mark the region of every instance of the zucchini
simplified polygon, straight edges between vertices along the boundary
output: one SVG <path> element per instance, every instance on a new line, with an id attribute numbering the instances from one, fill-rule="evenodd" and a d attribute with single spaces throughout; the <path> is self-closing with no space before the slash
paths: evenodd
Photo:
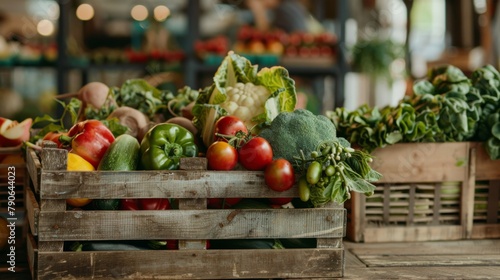
<path id="1" fill-rule="evenodd" d="M 118 136 L 110 146 L 105 153 L 98 166 L 98 170 L 104 170 L 125 171 L 136 170 L 139 162 L 139 158 L 140 146 L 139 141 L 134 137 L 127 134 L 123 134 Z"/>

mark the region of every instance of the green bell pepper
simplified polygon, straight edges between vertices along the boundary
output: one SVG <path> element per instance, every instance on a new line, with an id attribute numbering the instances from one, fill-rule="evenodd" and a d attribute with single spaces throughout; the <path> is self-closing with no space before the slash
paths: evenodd
<path id="1" fill-rule="evenodd" d="M 162 123 L 156 125 L 147 132 L 141 143 L 141 158 L 142 168 L 148 170 L 174 170 L 179 168 L 180 158 L 183 157 L 196 157 L 199 149 L 195 143 L 195 139 L 192 133 L 179 125 L 167 123 Z"/>

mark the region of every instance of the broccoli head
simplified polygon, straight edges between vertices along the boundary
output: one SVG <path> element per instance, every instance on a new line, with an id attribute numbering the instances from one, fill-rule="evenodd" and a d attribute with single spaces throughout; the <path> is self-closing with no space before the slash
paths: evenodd
<path id="1" fill-rule="evenodd" d="M 259 135 L 267 140 L 270 144 L 273 150 L 274 158 L 282 158 L 286 159 L 291 163 L 295 165 L 296 161 L 293 157 L 300 156 L 300 151 L 302 150 L 307 159 L 312 151 L 315 151 L 322 142 L 340 140 L 336 138 L 336 128 L 332 121 L 325 116 L 321 115 L 316 115 L 305 109 L 298 109 L 292 112 L 282 112 L 275 117 L 269 126 L 262 129 Z M 345 141 L 341 141 L 343 146 L 348 145 Z"/>

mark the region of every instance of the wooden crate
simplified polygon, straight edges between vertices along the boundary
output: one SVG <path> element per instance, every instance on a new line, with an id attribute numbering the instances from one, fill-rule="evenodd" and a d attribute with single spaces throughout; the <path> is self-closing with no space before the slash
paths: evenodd
<path id="1" fill-rule="evenodd" d="M 470 152 L 468 141 L 459 143 L 407 143 L 397 144 L 373 151 L 374 160 L 372 167 L 383 175 L 382 179 L 378 182 L 374 195 L 370 197 L 357 193 L 352 193 L 352 199 L 345 204 L 348 211 L 347 237 L 351 240 L 357 242 L 380 242 L 446 240 L 464 239 L 466 230 L 471 228 L 472 222 L 470 215 L 463 210 L 473 207 L 473 201 L 469 199 L 473 195 L 474 185 L 469 173 Z"/>
<path id="2" fill-rule="evenodd" d="M 8 215 L 8 203 L 9 191 L 8 186 L 11 186 L 9 179 L 9 177 L 14 177 L 15 187 L 15 197 L 14 202 L 15 216 L 17 220 L 16 226 L 21 226 L 23 225 L 22 221 L 24 216 L 25 202 L 25 189 L 28 183 L 28 178 L 25 160 L 20 147 L 13 147 L 11 148 L 0 148 L 0 198 L 1 196 L 0 205 L 0 212 L 3 215 Z M 9 173 L 9 171 L 14 173 Z M 6 216 L 11 218 L 11 216 Z"/>
<path id="3" fill-rule="evenodd" d="M 476 154 L 474 166 L 475 185 L 473 198 L 471 197 L 468 210 L 472 213 L 472 226 L 467 234 L 467 238 L 475 239 L 490 238 L 500 238 L 500 160 L 491 160 L 488 155 L 481 142 L 475 142 L 471 144 L 471 150 Z"/>
<path id="4" fill-rule="evenodd" d="M 273 192 L 264 185 L 263 172 L 237 171 L 228 172 L 203 170 L 206 165 L 205 158 L 186 159 L 180 165 L 193 170 L 113 172 L 115 171 L 85 172 L 65 171 L 66 152 L 60 149 L 44 148 L 39 157 L 34 150 L 28 149 L 27 163 L 33 189 L 28 192 L 28 213 L 31 232 L 28 249 L 29 262 L 34 279 L 52 279 L 63 277 L 74 279 L 104 278 L 155 279 L 312 278 L 329 278 L 342 277 L 344 272 L 344 252 L 342 239 L 345 235 L 345 209 L 337 206 L 327 208 L 301 209 L 206 209 L 208 197 L 244 197 L 253 198 L 298 196 L 297 187 L 282 193 Z M 70 210 L 66 208 L 65 198 L 86 197 L 95 199 L 116 198 L 179 198 L 179 210 L 141 211 L 108 211 Z M 63 241 L 106 240 L 161 240 L 179 239 L 179 250 L 98 251 L 72 252 L 63 250 Z M 317 248 L 285 249 L 239 249 L 227 250 L 205 249 L 205 239 L 234 239 L 238 238 L 317 238 Z"/>

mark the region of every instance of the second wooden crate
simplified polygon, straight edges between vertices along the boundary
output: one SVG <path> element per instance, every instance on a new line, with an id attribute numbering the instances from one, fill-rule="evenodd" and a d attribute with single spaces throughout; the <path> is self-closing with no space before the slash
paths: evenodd
<path id="1" fill-rule="evenodd" d="M 373 196 L 369 197 L 356 193 L 352 193 L 352 199 L 344 205 L 348 210 L 348 219 L 347 238 L 357 242 L 387 242 L 410 241 L 445 240 L 456 240 L 465 238 L 466 228 L 471 228 L 472 222 L 469 214 L 463 210 L 473 207 L 473 202 L 470 198 L 474 192 L 474 184 L 470 175 L 470 143 L 466 142 L 458 143 L 411 143 L 397 144 L 378 149 L 373 153 L 374 159 L 372 167 L 383 175 L 382 179 L 376 183 L 377 187 Z"/>
<path id="2" fill-rule="evenodd" d="M 475 156 L 475 161 L 471 161 L 471 166 L 473 170 L 473 174 L 475 179 L 475 184 L 473 196 L 469 199 L 473 201 L 467 204 L 469 208 L 467 211 L 471 214 L 471 227 L 467 232 L 467 238 L 475 239 L 492 238 L 500 238 L 500 160 L 491 160 L 484 147 L 483 142 L 475 142 L 471 144 L 471 150 Z"/>

